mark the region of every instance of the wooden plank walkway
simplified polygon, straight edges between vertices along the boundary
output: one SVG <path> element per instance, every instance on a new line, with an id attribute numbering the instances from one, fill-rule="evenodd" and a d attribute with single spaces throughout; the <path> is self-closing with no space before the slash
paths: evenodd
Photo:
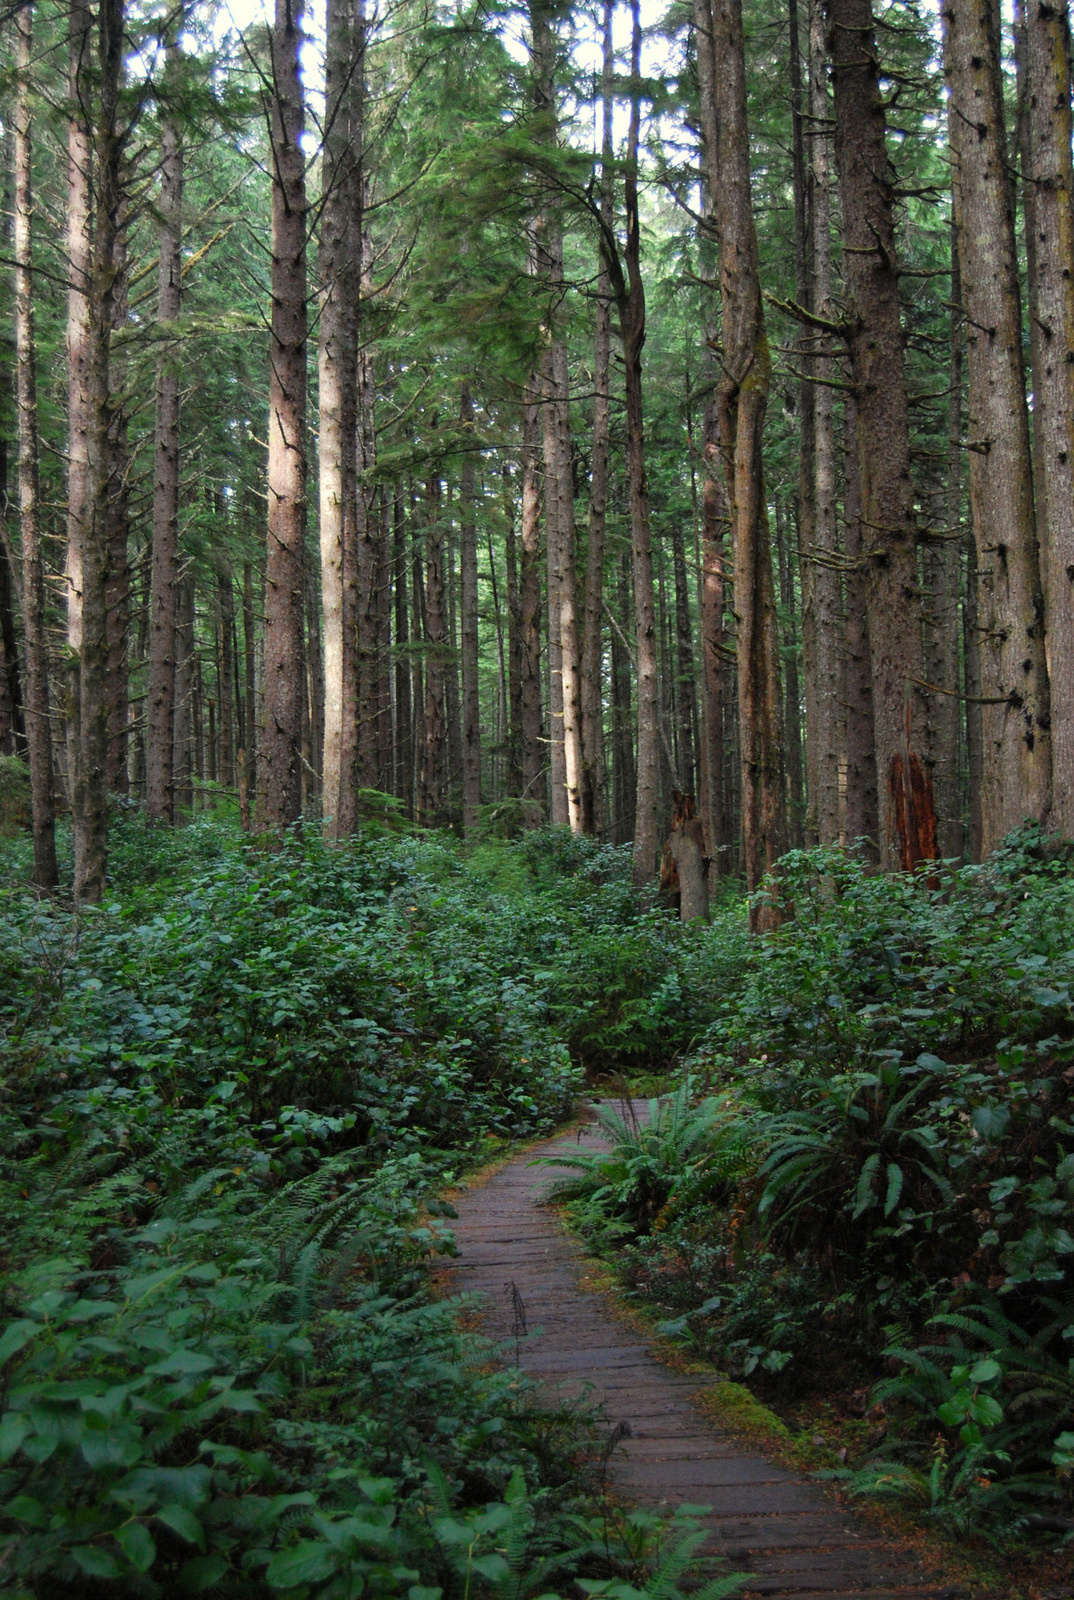
<path id="1" fill-rule="evenodd" d="M 521 1368 L 542 1381 L 554 1405 L 579 1399 L 602 1406 L 610 1429 L 625 1422 L 631 1431 L 614 1452 L 611 1474 L 617 1493 L 637 1504 L 672 1509 L 683 1503 L 710 1505 L 706 1551 L 753 1575 L 743 1595 L 801 1597 L 805 1600 L 935 1600 L 961 1592 L 930 1582 L 911 1556 L 882 1543 L 862 1518 L 838 1506 L 814 1483 L 726 1440 L 693 1400 L 704 1381 L 672 1372 L 582 1284 L 582 1249 L 542 1200 L 556 1180 L 555 1170 L 531 1165 L 539 1157 L 576 1145 L 592 1151 L 608 1147 L 598 1128 L 592 1126 L 555 1138 L 509 1163 L 482 1186 L 460 1196 L 454 1232 L 460 1255 L 449 1273 L 452 1290 L 480 1294 L 487 1333 L 506 1344 L 505 1357 L 514 1363 L 517 1336 Z"/>

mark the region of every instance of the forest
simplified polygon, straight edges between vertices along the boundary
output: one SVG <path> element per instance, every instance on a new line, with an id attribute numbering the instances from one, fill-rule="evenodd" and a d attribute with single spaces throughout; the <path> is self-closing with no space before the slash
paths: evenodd
<path id="1" fill-rule="evenodd" d="M 1069 1576 L 1074 1526 L 1074 136 L 1067 0 L 588 0 L 324 0 L 0 0 L 0 1590 L 22 1600 L 103 1595 L 416 1600 L 667 1600 L 738 1593 L 742 1579 L 702 1570 L 695 1508 L 656 1518 L 609 1493 L 609 1422 L 593 1407 L 551 1406 L 445 1280 L 458 1193 L 597 1097 L 610 1154 L 557 1159 L 559 1213 L 660 1348 L 701 1364 L 768 1418 L 799 1466 L 965 1557 L 971 1592 L 1038 1600 Z"/>

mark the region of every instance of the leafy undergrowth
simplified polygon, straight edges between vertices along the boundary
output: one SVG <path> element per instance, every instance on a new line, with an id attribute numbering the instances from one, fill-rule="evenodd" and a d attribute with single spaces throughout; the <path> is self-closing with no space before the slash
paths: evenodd
<path id="1" fill-rule="evenodd" d="M 333 851 L 311 834 L 265 852 L 210 818 L 177 833 L 148 830 L 135 813 L 116 819 L 113 899 L 77 918 L 28 894 L 20 875 L 26 851 L 13 845 L 0 901 L 0 1025 L 4 1331 L 0 1335 L 0 1587 L 27 1600 L 56 1595 L 386 1596 L 421 1600 L 589 1593 L 628 1600 L 648 1589 L 673 1599 L 700 1537 L 689 1517 L 665 1525 L 603 1504 L 592 1421 L 539 1409 L 527 1382 L 500 1367 L 453 1303 L 431 1294 L 430 1265 L 452 1249 L 445 1185 L 492 1146 L 550 1128 L 569 1111 L 587 1052 L 615 1054 L 617 1032 L 630 1027 L 641 1055 L 669 1037 L 674 988 L 727 944 L 677 941 L 665 914 L 636 906 L 623 853 L 541 836 L 465 859 L 453 842 L 382 829 Z M 716 1013 L 710 1000 L 676 1021 L 682 1046 Z M 586 982 L 573 966 L 585 946 Z"/>
<path id="2" fill-rule="evenodd" d="M 672 1096 L 652 1105 L 650 1119 L 604 1112 L 614 1148 L 608 1157 L 579 1158 L 565 1187 L 577 1225 L 613 1262 L 632 1295 L 661 1316 L 660 1329 L 799 1416 L 825 1401 L 846 1421 L 833 1471 L 850 1493 L 892 1499 L 945 1531 L 1004 1547 L 1069 1540 L 1074 1532 L 1074 1078 L 1074 884 L 1070 848 L 1027 830 L 983 867 L 930 878 L 880 879 L 840 852 L 806 852 L 784 860 L 780 888 L 795 910 L 780 932 L 743 952 L 740 975 L 720 998 L 720 1014 Z"/>

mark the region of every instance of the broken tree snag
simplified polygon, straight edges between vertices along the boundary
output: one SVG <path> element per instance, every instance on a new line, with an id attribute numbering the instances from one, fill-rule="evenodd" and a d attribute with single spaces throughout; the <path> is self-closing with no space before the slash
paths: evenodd
<path id="1" fill-rule="evenodd" d="M 937 843 L 937 823 L 931 777 L 914 751 L 905 758 L 900 752 L 893 755 L 890 766 L 889 782 L 897 845 L 903 869 L 910 872 L 922 862 L 936 860 L 939 854 Z"/>
<path id="2" fill-rule="evenodd" d="M 661 894 L 670 904 L 678 906 L 681 920 L 685 922 L 707 919 L 709 906 L 708 887 L 709 858 L 706 853 L 703 826 L 698 814 L 694 795 L 673 791 L 674 808 L 670 834 L 662 852 L 660 883 Z"/>

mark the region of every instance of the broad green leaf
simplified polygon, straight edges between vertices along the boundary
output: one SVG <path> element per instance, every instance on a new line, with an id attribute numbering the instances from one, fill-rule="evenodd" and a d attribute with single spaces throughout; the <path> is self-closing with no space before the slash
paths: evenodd
<path id="1" fill-rule="evenodd" d="M 0 1461 L 7 1461 L 16 1453 L 31 1428 L 29 1420 L 24 1413 L 10 1412 L 4 1414 L 0 1421 Z"/>
<path id="2" fill-rule="evenodd" d="M 42 1503 L 30 1495 L 20 1494 L 3 1507 L 4 1514 L 14 1520 L 26 1523 L 30 1526 L 40 1528 L 46 1527 L 48 1522 L 48 1514 Z"/>
<path id="3" fill-rule="evenodd" d="M 227 1574 L 228 1568 L 226 1560 L 217 1553 L 190 1558 L 181 1568 L 179 1576 L 179 1587 L 182 1593 L 197 1594 L 216 1587 Z"/>
<path id="4" fill-rule="evenodd" d="M 118 1578 L 120 1570 L 114 1557 L 106 1550 L 96 1545 L 83 1545 L 72 1548 L 71 1557 L 88 1576 L 106 1579 Z"/>
<path id="5" fill-rule="evenodd" d="M 179 1504 L 168 1504 L 156 1512 L 157 1519 L 175 1532 L 189 1543 L 195 1544 L 204 1552 L 205 1546 L 205 1535 L 200 1521 L 187 1507 Z"/>
<path id="6" fill-rule="evenodd" d="M 153 1564 L 156 1554 L 155 1543 L 147 1527 L 142 1522 L 131 1522 L 120 1528 L 116 1534 L 117 1541 L 134 1568 L 140 1573 L 147 1573 Z"/>
<path id="7" fill-rule="evenodd" d="M 28 1319 L 18 1319 L 10 1324 L 0 1338 L 0 1365 L 7 1361 L 27 1345 L 42 1329 L 41 1323 Z"/>
<path id="8" fill-rule="evenodd" d="M 332 1549 L 326 1542 L 307 1540 L 277 1554 L 269 1564 L 265 1576 L 270 1586 L 279 1589 L 293 1588 L 305 1583 L 320 1582 L 331 1576 L 336 1569 L 336 1563 Z"/>

